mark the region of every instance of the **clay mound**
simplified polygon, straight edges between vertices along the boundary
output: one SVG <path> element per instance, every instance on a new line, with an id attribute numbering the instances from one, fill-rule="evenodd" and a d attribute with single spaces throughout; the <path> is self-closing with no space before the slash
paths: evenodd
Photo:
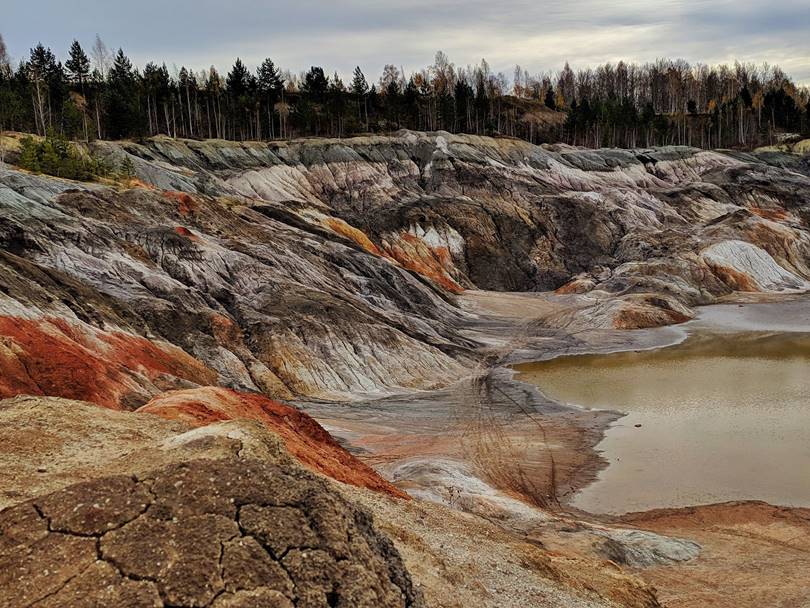
<path id="1" fill-rule="evenodd" d="M 35 606 L 42 608 L 95 606 L 248 608 L 413 607 L 424 605 L 391 541 L 374 530 L 370 516 L 341 499 L 323 481 L 296 468 L 233 458 L 169 465 L 141 477 L 113 476 L 76 484 L 0 512 L 0 605 L 9 608 Z"/>
<path id="2" fill-rule="evenodd" d="M 280 436 L 289 452 L 307 468 L 348 484 L 383 492 L 402 498 L 408 498 L 406 494 L 378 475 L 373 469 L 350 454 L 334 440 L 330 434 L 308 415 L 292 407 L 257 394 L 241 393 L 233 390 L 216 387 L 204 387 L 195 389 L 173 391 L 157 397 L 136 411 L 156 415 L 169 420 L 179 420 L 196 427 L 227 420 L 244 419 L 256 420 Z"/>

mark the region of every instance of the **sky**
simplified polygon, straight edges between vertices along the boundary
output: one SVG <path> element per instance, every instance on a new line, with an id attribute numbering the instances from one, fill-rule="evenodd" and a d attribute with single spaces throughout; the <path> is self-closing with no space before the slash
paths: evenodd
<path id="1" fill-rule="evenodd" d="M 374 80 L 388 62 L 404 68 L 407 73 L 431 64 L 436 50 L 443 50 L 456 65 L 475 64 L 485 57 L 494 71 L 504 71 L 510 78 L 517 63 L 533 74 L 559 70 L 567 60 L 574 69 L 620 60 L 644 62 L 663 57 L 713 64 L 737 60 L 777 65 L 801 84 L 810 85 L 810 0 L 465 0 L 295 0 L 291 1 L 237 0 L 0 0 L 0 31 L 14 60 L 20 60 L 37 41 L 51 47 L 63 59 L 74 37 L 89 51 L 97 32 L 111 49 L 121 47 L 139 67 L 151 60 L 198 70 L 214 65 L 226 72 L 237 55 L 253 68 L 268 56 L 283 68 L 296 73 L 316 64 L 347 77 L 357 64 Z"/>

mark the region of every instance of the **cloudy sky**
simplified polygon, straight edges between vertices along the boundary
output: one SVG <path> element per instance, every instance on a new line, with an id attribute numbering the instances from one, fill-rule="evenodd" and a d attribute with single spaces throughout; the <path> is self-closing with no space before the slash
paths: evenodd
<path id="1" fill-rule="evenodd" d="M 409 71 L 430 64 L 436 50 L 443 49 L 458 66 L 487 59 L 494 70 L 510 74 L 517 63 L 533 73 L 559 69 L 568 60 L 574 68 L 622 59 L 641 62 L 666 57 L 713 63 L 737 60 L 778 64 L 799 82 L 810 85 L 810 0 L 542 0 L 295 0 L 290 2 L 250 0 L 2 0 L 0 30 L 14 59 L 20 59 L 36 41 L 52 47 L 63 58 L 74 36 L 89 49 L 97 32 L 110 48 L 122 47 L 138 66 L 150 60 L 202 69 L 212 64 L 226 70 L 238 55 L 252 67 L 268 56 L 294 73 L 315 64 L 347 75 L 357 64 L 376 78 L 385 63 L 393 63 Z"/>

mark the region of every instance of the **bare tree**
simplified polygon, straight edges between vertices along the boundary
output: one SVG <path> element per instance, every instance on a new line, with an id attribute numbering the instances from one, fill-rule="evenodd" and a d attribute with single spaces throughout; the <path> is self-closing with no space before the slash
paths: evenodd
<path id="1" fill-rule="evenodd" d="M 107 47 L 98 34 L 96 34 L 95 40 L 91 52 L 91 56 L 94 62 L 94 66 L 105 79 L 111 63 L 111 55 Z"/>
<path id="2" fill-rule="evenodd" d="M 5 77 L 10 77 L 11 73 L 11 61 L 7 51 L 7 48 L 2 36 L 0 33 L 0 78 Z"/>
<path id="3" fill-rule="evenodd" d="M 10 60 L 7 52 L 7 48 L 3 39 L 2 34 L 0 34 L 0 79 L 9 77 L 11 73 Z M 2 128 L 0 125 L 0 166 L 4 165 L 5 151 L 5 144 L 2 133 Z"/>

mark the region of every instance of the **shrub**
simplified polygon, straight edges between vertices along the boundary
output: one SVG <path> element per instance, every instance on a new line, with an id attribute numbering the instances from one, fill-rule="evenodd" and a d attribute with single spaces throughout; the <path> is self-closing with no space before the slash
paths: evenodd
<path id="1" fill-rule="evenodd" d="M 134 178 L 136 174 L 134 164 L 129 156 L 125 156 L 119 164 L 118 170 L 118 174 L 121 178 L 126 180 Z"/>
<path id="2" fill-rule="evenodd" d="M 74 180 L 86 181 L 109 174 L 109 169 L 104 162 L 91 156 L 82 155 L 65 137 L 50 132 L 44 140 L 36 140 L 31 137 L 26 137 L 21 140 L 21 145 L 19 165 L 24 168 L 37 173 L 41 173 Z"/>

